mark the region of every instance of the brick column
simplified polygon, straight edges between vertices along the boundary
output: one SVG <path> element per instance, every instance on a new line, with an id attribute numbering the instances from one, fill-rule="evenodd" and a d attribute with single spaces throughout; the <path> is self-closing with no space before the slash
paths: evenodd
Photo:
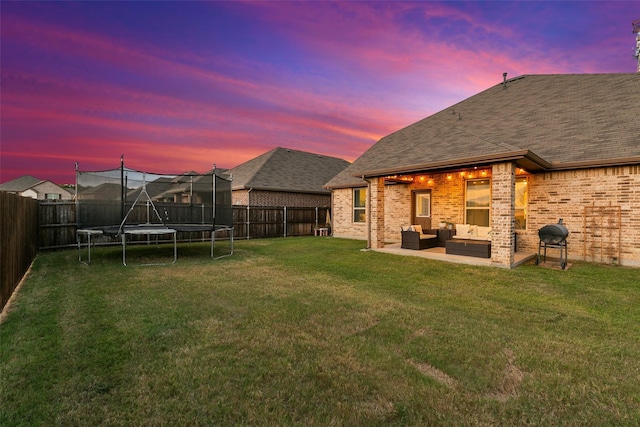
<path id="1" fill-rule="evenodd" d="M 514 262 L 514 249 L 515 244 L 514 240 L 515 222 L 515 164 L 510 163 L 501 163 L 492 165 L 491 195 L 491 261 L 493 265 L 502 267 L 511 268 Z"/>
<path id="2" fill-rule="evenodd" d="M 369 230 L 368 237 L 368 247 L 376 249 L 384 247 L 384 228 L 385 224 L 384 215 L 384 178 L 372 178 L 369 181 L 367 210 L 368 208 L 368 222 L 367 226 Z"/>

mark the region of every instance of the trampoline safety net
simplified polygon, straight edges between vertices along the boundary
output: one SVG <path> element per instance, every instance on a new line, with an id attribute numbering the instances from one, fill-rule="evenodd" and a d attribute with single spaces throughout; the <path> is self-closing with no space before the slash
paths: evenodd
<path id="1" fill-rule="evenodd" d="M 216 169 L 202 175 L 192 172 L 175 175 L 146 172 L 125 168 L 123 164 L 120 168 L 101 171 L 76 171 L 76 218 L 79 229 L 100 229 L 107 234 L 119 235 L 124 228 L 141 225 L 170 227 L 182 231 L 206 231 L 233 227 L 231 188 L 231 179 Z"/>

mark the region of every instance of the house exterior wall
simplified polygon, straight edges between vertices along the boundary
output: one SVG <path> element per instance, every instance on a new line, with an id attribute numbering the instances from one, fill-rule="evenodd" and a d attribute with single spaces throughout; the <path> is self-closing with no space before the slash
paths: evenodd
<path id="1" fill-rule="evenodd" d="M 348 188 L 344 189 L 337 189 L 333 190 L 332 219 L 332 236 L 337 237 L 364 240 L 368 238 L 366 223 L 357 223 L 353 221 L 353 188 Z"/>
<path id="2" fill-rule="evenodd" d="M 232 193 L 232 204 L 235 205 L 242 205 L 246 206 L 249 205 L 249 191 L 247 190 L 233 190 Z"/>
<path id="3" fill-rule="evenodd" d="M 300 193 L 288 192 L 268 191 L 256 190 L 232 190 L 232 204 L 237 205 L 266 206 L 308 207 L 331 207 L 331 194 L 325 194 Z"/>
<path id="4" fill-rule="evenodd" d="M 385 186 L 385 220 L 384 224 L 385 228 L 385 242 L 401 242 L 401 237 L 400 230 L 402 226 L 410 225 L 411 221 L 411 194 L 410 187 L 405 184 L 394 184 Z"/>
<path id="5" fill-rule="evenodd" d="M 69 200 L 73 199 L 73 195 L 65 189 L 49 181 L 45 181 L 19 194 L 22 196 L 40 200 L 46 200 L 46 194 L 55 194 L 59 195 L 59 200 Z"/>
<path id="6" fill-rule="evenodd" d="M 497 265 L 510 264 L 512 255 L 510 241 L 515 234 L 517 251 L 538 253 L 538 230 L 545 225 L 557 223 L 560 217 L 571 233 L 568 239 L 568 259 L 590 261 L 640 267 L 640 172 L 640 165 L 548 172 L 527 175 L 527 225 L 525 230 L 515 230 L 513 222 L 513 187 L 515 183 L 515 172 L 509 163 L 493 166 L 491 171 L 492 189 L 491 219 L 493 228 L 505 228 L 504 240 L 496 241 L 496 231 L 492 231 L 492 262 Z M 412 183 L 385 185 L 384 204 L 384 242 L 397 242 L 401 240 L 400 227 L 411 223 L 411 203 L 412 191 L 431 190 L 431 201 L 432 227 L 437 228 L 439 222 L 464 223 L 464 197 L 466 177 L 456 172 L 418 176 Z M 333 190 L 333 234 L 337 237 L 367 239 L 367 227 L 365 223 L 353 223 L 353 188 Z M 557 249 L 548 249 L 548 256 L 557 257 Z"/>
<path id="7" fill-rule="evenodd" d="M 568 240 L 568 259 L 575 259 L 640 267 L 640 164 L 620 167 L 613 167 L 551 172 L 530 175 L 528 186 L 528 209 L 527 230 L 518 232 L 517 250 L 525 250 L 537 253 L 539 240 L 537 232 L 544 225 L 557 223 L 560 217 L 570 233 Z M 548 256 L 557 257 L 558 250 L 549 249 Z"/>

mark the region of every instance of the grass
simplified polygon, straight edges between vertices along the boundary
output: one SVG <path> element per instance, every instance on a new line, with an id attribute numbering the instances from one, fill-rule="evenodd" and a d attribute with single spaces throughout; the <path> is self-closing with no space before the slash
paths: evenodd
<path id="1" fill-rule="evenodd" d="M 211 261 L 206 243 L 180 246 L 176 265 L 122 267 L 119 247 L 95 249 L 90 267 L 78 262 L 75 250 L 41 253 L 0 329 L 1 403 L 0 425 L 430 425 L 639 425 L 640 417 L 640 271 L 577 262 L 567 272 L 526 265 L 513 270 L 459 265 L 361 250 L 364 242 L 336 239 L 307 237 L 236 242 L 234 256 Z M 172 249 L 138 246 L 126 251 L 129 264 L 158 255 L 170 260 Z"/>

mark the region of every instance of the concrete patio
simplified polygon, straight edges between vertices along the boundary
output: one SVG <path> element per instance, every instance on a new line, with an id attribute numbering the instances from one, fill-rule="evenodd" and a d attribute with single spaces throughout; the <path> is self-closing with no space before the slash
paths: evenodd
<path id="1" fill-rule="evenodd" d="M 412 256 L 454 263 L 481 266 L 492 266 L 491 258 L 480 258 L 468 256 L 455 255 L 445 254 L 445 247 L 437 247 L 428 249 L 418 250 L 405 249 L 401 248 L 401 243 L 386 243 L 384 248 L 376 249 L 371 249 L 380 252 L 406 256 Z M 513 268 L 535 258 L 537 254 L 532 252 L 516 252 Z"/>

